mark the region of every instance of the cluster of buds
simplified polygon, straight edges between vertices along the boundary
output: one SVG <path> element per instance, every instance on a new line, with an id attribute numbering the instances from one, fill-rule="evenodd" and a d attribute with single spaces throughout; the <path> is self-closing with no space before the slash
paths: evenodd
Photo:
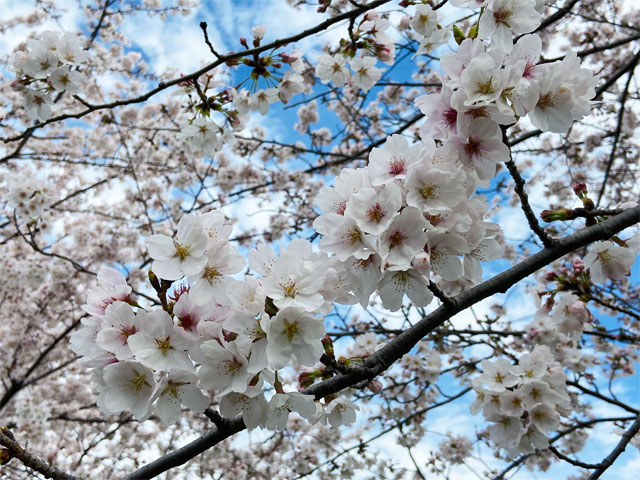
<path id="1" fill-rule="evenodd" d="M 555 283 L 555 288 L 551 290 L 545 291 L 538 294 L 541 297 L 549 295 L 546 305 L 550 310 L 553 305 L 555 296 L 560 292 L 571 292 L 577 295 L 582 301 L 587 301 L 590 295 L 592 282 L 582 259 L 574 259 L 570 268 L 563 267 L 559 272 L 551 271 L 546 274 L 546 281 Z"/>
<path id="2" fill-rule="evenodd" d="M 548 223 L 555 221 L 564 221 L 573 220 L 579 217 L 586 217 L 586 227 L 591 226 L 596 224 L 597 222 L 595 215 L 588 215 L 595 209 L 595 205 L 593 201 L 588 195 L 587 185 L 581 182 L 573 185 L 573 190 L 576 195 L 581 201 L 584 207 L 573 209 L 563 207 L 555 210 L 544 210 L 540 213 L 541 219 Z"/>

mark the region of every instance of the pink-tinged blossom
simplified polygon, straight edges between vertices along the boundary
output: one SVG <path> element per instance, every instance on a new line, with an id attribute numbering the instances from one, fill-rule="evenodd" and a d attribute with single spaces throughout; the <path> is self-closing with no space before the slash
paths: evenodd
<path id="1" fill-rule="evenodd" d="M 190 291 L 190 296 L 194 303 L 201 305 L 214 301 L 221 304 L 227 304 L 228 300 L 226 292 L 228 286 L 232 284 L 234 280 L 229 276 L 240 272 L 245 266 L 245 262 L 243 257 L 237 253 L 234 247 L 228 244 L 209 250 L 207 257 L 207 262 L 204 266 L 199 275 L 190 277 L 191 281 L 195 280 L 195 284 Z"/>
<path id="2" fill-rule="evenodd" d="M 575 52 L 570 51 L 562 61 L 546 64 L 541 68 L 542 72 L 537 81 L 540 91 L 540 95 L 535 108 L 529 115 L 532 124 L 541 130 L 559 133 L 566 133 L 574 120 L 580 120 L 590 113 L 590 99 L 594 98 L 596 80 L 591 71 L 580 66 L 580 62 Z"/>
<path id="3" fill-rule="evenodd" d="M 342 426 L 351 426 L 356 420 L 356 412 L 360 408 L 348 399 L 341 396 L 331 401 L 325 408 L 325 418 L 330 425 L 335 428 Z"/>
<path id="4" fill-rule="evenodd" d="M 329 212 L 320 216 L 314 221 L 313 226 L 316 231 L 324 236 L 319 243 L 320 250 L 335 254 L 340 261 L 345 261 L 352 256 L 358 259 L 365 259 L 375 252 L 375 237 L 365 233 L 360 229 L 354 219 L 348 216 L 343 216 Z"/>
<path id="5" fill-rule="evenodd" d="M 372 88 L 375 83 L 381 78 L 382 73 L 380 69 L 376 68 L 377 58 L 370 56 L 360 57 L 355 58 L 350 61 L 350 67 L 353 72 L 351 76 L 351 81 L 354 86 L 365 91 L 365 92 Z"/>
<path id="6" fill-rule="evenodd" d="M 525 60 L 525 66 L 522 73 L 522 78 L 530 82 L 534 81 L 541 72 L 539 65 L 542 46 L 542 40 L 538 34 L 523 35 L 517 42 L 508 56 L 505 61 L 505 66 L 508 67 L 517 63 L 521 60 Z"/>
<path id="7" fill-rule="evenodd" d="M 197 217 L 208 239 L 207 242 L 207 250 L 216 248 L 226 243 L 233 229 L 232 225 L 226 223 L 225 214 L 219 211 L 211 211 Z"/>
<path id="8" fill-rule="evenodd" d="M 108 306 L 102 319 L 102 328 L 96 337 L 96 342 L 98 346 L 111 353 L 120 361 L 130 359 L 133 355 L 128 344 L 128 338 L 140 330 L 140 319 L 136 316 L 131 307 L 126 303 L 118 301 Z"/>
<path id="9" fill-rule="evenodd" d="M 466 168 L 475 171 L 480 180 L 487 181 L 495 176 L 497 163 L 504 162 L 509 160 L 509 149 L 502 141 L 499 125 L 491 120 L 484 118 L 479 118 L 470 123 L 468 137 L 459 140 L 456 144 L 461 161 Z"/>
<path id="10" fill-rule="evenodd" d="M 172 238 L 165 235 L 158 234 L 148 237 L 145 242 L 151 256 L 154 260 L 151 270 L 159 277 L 166 280 L 176 280 L 181 278 L 185 275 L 195 275 L 201 272 L 207 262 L 205 251 L 207 240 L 201 224 L 194 214 L 186 214 L 180 219 L 176 237 Z"/>
<path id="11" fill-rule="evenodd" d="M 372 186 L 369 177 L 369 170 L 364 168 L 358 169 L 350 169 L 346 168 L 341 171 L 339 176 L 335 177 L 335 187 L 322 187 L 315 198 L 316 205 L 323 211 L 329 213 L 335 213 L 339 215 L 344 215 L 347 202 L 353 194 L 362 188 Z"/>
<path id="12" fill-rule="evenodd" d="M 165 311 L 157 310 L 150 313 L 137 313 L 142 317 L 139 324 L 142 329 L 127 339 L 132 352 L 140 363 L 156 370 L 168 371 L 173 368 L 191 370 L 193 365 L 187 353 L 192 343 L 181 328 L 175 326 L 171 317 Z"/>
<path id="13" fill-rule="evenodd" d="M 436 94 L 423 95 L 416 98 L 415 104 L 426 117 L 420 128 L 420 135 L 423 140 L 431 138 L 436 138 L 441 140 L 445 140 L 451 136 L 457 135 L 457 124 L 458 112 L 451 105 L 451 97 L 454 91 L 444 84 L 444 79 L 441 79 L 443 86 L 440 92 Z"/>
<path id="14" fill-rule="evenodd" d="M 297 307 L 309 312 L 317 311 L 324 303 L 324 297 L 318 292 L 322 287 L 326 273 L 323 265 L 308 261 L 300 260 L 298 256 L 289 253 L 281 256 L 269 276 L 262 279 L 262 284 L 266 295 L 271 298 L 278 308 Z"/>
<path id="15" fill-rule="evenodd" d="M 194 303 L 191 298 L 190 292 L 184 292 L 173 306 L 173 314 L 176 318 L 178 327 L 182 328 L 186 332 L 193 333 L 197 333 L 199 323 L 204 320 L 208 320 L 215 316 L 215 304 L 211 303 L 201 306 Z"/>
<path id="16" fill-rule="evenodd" d="M 316 74 L 319 78 L 321 83 L 326 84 L 330 82 L 336 87 L 340 87 L 344 85 L 348 79 L 349 73 L 348 69 L 346 68 L 347 58 L 341 54 L 337 54 L 332 56 L 327 54 L 321 54 L 318 58 L 318 64 L 315 70 Z"/>
<path id="17" fill-rule="evenodd" d="M 492 36 L 491 43 L 492 48 L 496 48 L 508 52 L 512 49 L 513 41 L 512 43 L 513 33 L 518 34 L 529 33 L 536 29 L 540 24 L 541 18 L 541 14 L 535 10 L 535 0 L 492 0 L 488 5 L 481 17 L 479 22 L 478 37 L 483 39 Z"/>
<path id="18" fill-rule="evenodd" d="M 497 392 L 502 392 L 507 388 L 515 386 L 519 381 L 518 376 L 513 374 L 514 370 L 510 362 L 504 358 L 500 358 L 495 361 L 483 360 L 481 364 L 482 365 L 483 373 L 480 377 L 481 381 L 491 390 Z"/>
<path id="19" fill-rule="evenodd" d="M 416 6 L 416 10 L 410 24 L 414 31 L 420 35 L 427 36 L 433 33 L 437 28 L 439 21 L 441 21 L 441 14 L 433 9 L 430 5 L 421 4 Z"/>
<path id="20" fill-rule="evenodd" d="M 378 192 L 373 188 L 363 188 L 353 195 L 346 205 L 345 214 L 354 219 L 363 232 L 378 235 L 384 231 L 390 224 L 398 213 L 402 203 L 402 193 L 400 188 L 394 184 L 388 184 Z"/>
<path id="21" fill-rule="evenodd" d="M 247 275 L 242 282 L 236 281 L 230 284 L 227 289 L 227 295 L 229 298 L 230 304 L 237 312 L 249 315 L 254 317 L 264 310 L 266 295 L 260 281 L 253 276 Z"/>
<path id="22" fill-rule="evenodd" d="M 236 333 L 248 339 L 250 343 L 248 354 L 249 362 L 247 369 L 249 373 L 257 373 L 268 367 L 268 362 L 266 353 L 267 341 L 267 336 L 266 332 L 270 319 L 265 312 L 258 318 L 249 315 L 237 314 L 227 319 L 223 325 L 226 330 Z"/>
<path id="23" fill-rule="evenodd" d="M 244 352 L 239 348 L 239 344 L 235 341 L 221 344 L 215 340 L 210 340 L 203 342 L 201 348 L 204 358 L 198 372 L 201 386 L 208 389 L 214 389 L 218 395 L 224 395 L 230 392 L 236 392 L 241 393 L 245 392 L 252 374 L 248 372 L 248 361 Z"/>
<path id="24" fill-rule="evenodd" d="M 405 294 L 412 301 L 415 306 L 425 306 L 429 304 L 433 298 L 432 292 L 428 289 L 428 281 L 416 270 L 397 267 L 390 267 L 384 274 L 378 285 L 378 291 L 384 307 L 391 311 L 396 311 L 401 308 Z"/>
<path id="25" fill-rule="evenodd" d="M 101 269 L 98 273 L 97 277 L 98 285 L 89 290 L 87 304 L 81 306 L 83 310 L 93 316 L 101 317 L 105 315 L 106 308 L 115 301 L 122 301 L 127 302 L 132 291 L 131 287 L 127 285 L 125 277 L 121 273 L 114 269 L 106 267 Z"/>
<path id="26" fill-rule="evenodd" d="M 363 308 L 367 308 L 371 294 L 375 292 L 379 281 L 382 277 L 381 266 L 381 259 L 378 254 L 374 254 L 365 259 L 349 259 L 345 262 L 347 267 L 354 275 L 353 289 L 357 300 Z"/>
<path id="27" fill-rule="evenodd" d="M 103 371 L 104 389 L 104 405 L 111 412 L 119 412 L 130 409 L 138 420 L 143 420 L 150 414 L 151 398 L 155 381 L 151 370 L 136 362 L 126 361 L 106 366 Z"/>
<path id="28" fill-rule="evenodd" d="M 456 88 L 460 86 L 460 76 L 472 59 L 480 55 L 485 53 L 485 47 L 483 43 L 480 39 L 474 39 L 466 38 L 459 46 L 457 51 L 442 55 L 440 63 L 441 67 L 448 77 L 448 84 L 450 88 Z"/>
<path id="29" fill-rule="evenodd" d="M 458 234 L 447 231 L 437 230 L 431 230 L 427 232 L 427 242 L 429 250 L 431 269 L 446 281 L 453 281 L 462 275 L 463 269 L 459 255 L 469 252 L 468 244 L 464 238 Z"/>
<path id="30" fill-rule="evenodd" d="M 625 276 L 630 274 L 630 267 L 634 264 L 637 253 L 633 248 L 619 246 L 610 241 L 605 241 L 590 246 L 589 251 L 584 259 L 585 267 L 589 268 L 590 276 L 591 280 L 595 283 L 605 283 L 607 279 L 616 280 L 620 280 Z"/>
<path id="31" fill-rule="evenodd" d="M 423 250 L 426 242 L 427 235 L 425 231 L 428 225 L 421 212 L 417 208 L 411 207 L 405 207 L 399 215 L 395 217 L 389 228 L 382 233 L 380 237 L 380 247 L 379 252 L 384 261 L 389 264 L 409 267 L 415 254 Z"/>
<path id="32" fill-rule="evenodd" d="M 452 164 L 438 164 L 429 166 L 420 163 L 413 166 L 410 171 L 405 186 L 407 192 L 406 201 L 408 205 L 431 214 L 437 214 L 449 211 L 466 199 L 466 175 L 460 167 Z"/>
<path id="33" fill-rule="evenodd" d="M 270 105 L 278 101 L 279 100 L 278 93 L 278 89 L 274 88 L 270 88 L 263 90 L 259 90 L 250 97 L 249 102 L 249 106 L 251 110 L 258 110 L 262 115 L 266 115 L 269 109 Z"/>
<path id="34" fill-rule="evenodd" d="M 266 428 L 273 430 L 282 430 L 286 429 L 288 417 L 291 412 L 295 412 L 306 419 L 311 419 L 316 413 L 316 405 L 313 395 L 307 395 L 297 392 L 290 392 L 288 393 L 276 393 L 270 400 L 268 406 L 268 412 Z"/>
<path id="35" fill-rule="evenodd" d="M 289 307 L 281 310 L 270 321 L 267 328 L 267 358 L 273 369 L 281 369 L 289 363 L 291 356 L 294 354 L 299 364 L 306 366 L 314 366 L 319 360 L 323 352 L 321 339 L 325 334 L 324 324 L 322 320 L 297 308 Z"/>
<path id="36" fill-rule="evenodd" d="M 491 441 L 497 445 L 506 448 L 518 443 L 525 430 L 524 429 L 522 422 L 519 418 L 500 414 L 498 412 L 488 415 L 487 420 L 495 423 L 488 428 Z"/>
<path id="37" fill-rule="evenodd" d="M 495 102 L 484 105 L 479 105 L 469 106 L 465 104 L 466 97 L 463 91 L 459 89 L 453 93 L 450 100 L 452 108 L 457 112 L 457 118 L 456 123 L 458 136 L 463 139 L 468 138 L 473 132 L 474 127 L 473 122 L 478 119 L 484 119 L 491 120 L 500 125 L 510 125 L 516 122 L 516 118 L 513 111 L 505 111 L 497 107 L 502 97 Z"/>
<path id="38" fill-rule="evenodd" d="M 406 178 L 409 168 L 419 161 L 418 153 L 420 149 L 420 145 L 409 146 L 408 141 L 401 135 L 394 134 L 388 138 L 382 148 L 373 148 L 369 156 L 368 170 L 372 185 L 377 186 L 392 182 L 397 179 L 402 180 Z"/>
<path id="39" fill-rule="evenodd" d="M 264 397 L 264 393 L 263 389 L 256 386 L 249 386 L 244 393 L 231 392 L 221 398 L 219 407 L 221 415 L 226 418 L 232 418 L 242 413 L 243 421 L 249 432 L 257 427 L 264 427 L 267 421 L 268 405 Z"/>
<path id="40" fill-rule="evenodd" d="M 278 96 L 283 103 L 286 105 L 293 96 L 304 91 L 304 78 L 293 70 L 288 70 L 282 78 L 278 85 Z"/>
<path id="41" fill-rule="evenodd" d="M 487 106 L 499 98 L 504 87 L 505 77 L 505 72 L 492 56 L 486 53 L 484 53 L 471 59 L 466 68 L 460 75 L 460 82 L 462 90 L 466 96 L 465 105 L 470 106 Z"/>
<path id="42" fill-rule="evenodd" d="M 43 92 L 30 89 L 25 89 L 25 107 L 28 115 L 31 120 L 37 120 L 41 122 L 48 120 L 52 113 L 53 102 L 49 95 Z"/>
<path id="43" fill-rule="evenodd" d="M 167 376 L 163 377 L 156 387 L 154 396 L 157 400 L 155 408 L 156 412 L 165 425 L 172 425 L 178 422 L 181 416 L 181 404 L 196 413 L 203 413 L 210 403 L 210 399 L 196 386 L 198 379 L 197 375 L 192 372 L 183 370 L 172 370 Z"/>

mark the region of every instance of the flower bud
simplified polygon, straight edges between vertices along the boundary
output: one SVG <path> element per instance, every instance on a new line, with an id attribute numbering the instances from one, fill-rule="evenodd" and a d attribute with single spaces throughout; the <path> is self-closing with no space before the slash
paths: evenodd
<path id="1" fill-rule="evenodd" d="M 557 210 L 543 210 L 540 214 L 541 219 L 548 223 L 558 220 L 562 221 L 575 219 L 576 215 L 574 211 L 570 209 L 562 208 Z"/>
<path id="2" fill-rule="evenodd" d="M 317 377 L 317 371 L 310 371 L 308 372 L 301 372 L 298 376 L 298 383 L 300 389 L 307 388 L 312 385 L 315 381 Z"/>
<path id="3" fill-rule="evenodd" d="M 587 192 L 587 187 L 585 183 L 580 182 L 578 183 L 573 184 L 573 190 L 576 195 L 580 198 L 587 195 L 588 191 Z"/>
<path id="4" fill-rule="evenodd" d="M 376 394 L 381 392 L 383 388 L 382 383 L 376 380 L 372 380 L 368 383 L 367 387 L 372 393 Z"/>
<path id="5" fill-rule="evenodd" d="M 573 269 L 576 274 L 580 274 L 584 272 L 585 267 L 584 262 L 580 259 L 578 258 L 573 260 Z"/>
<path id="6" fill-rule="evenodd" d="M 332 340 L 329 335 L 325 335 L 321 340 L 324 350 L 325 354 L 333 358 L 334 356 L 334 351 L 333 344 Z"/>

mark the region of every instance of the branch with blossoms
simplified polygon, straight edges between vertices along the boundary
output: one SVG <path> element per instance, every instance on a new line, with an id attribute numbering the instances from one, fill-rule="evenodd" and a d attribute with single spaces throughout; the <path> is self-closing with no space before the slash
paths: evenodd
<path id="1" fill-rule="evenodd" d="M 440 307 L 409 329 L 403 332 L 365 360 L 362 366 L 351 368 L 349 373 L 339 375 L 311 386 L 300 392 L 314 396 L 318 399 L 334 394 L 359 383 L 364 380 L 372 380 L 414 347 L 417 342 L 436 329 L 455 314 L 498 292 L 505 292 L 514 284 L 542 268 L 552 261 L 594 241 L 607 239 L 622 230 L 638 223 L 640 212 L 640 205 L 596 225 L 559 240 L 554 247 L 546 248 L 508 270 L 460 295 L 450 298 L 450 303 Z M 151 478 L 171 468 L 185 463 L 220 442 L 246 428 L 241 417 L 222 421 L 217 428 L 178 450 L 158 459 L 128 476 L 129 479 L 144 478 Z"/>
<path id="2" fill-rule="evenodd" d="M 447 374 L 463 380 L 462 392 L 474 390 L 473 414 L 481 411 L 487 427 L 478 438 L 512 457 L 536 451 L 548 460 L 555 432 L 577 421 L 570 412 L 585 413 L 581 397 L 626 406 L 613 395 L 612 383 L 618 376 L 633 374 L 635 291 L 626 278 L 640 247 L 639 237 L 622 238 L 618 231 L 638 219 L 629 153 L 633 152 L 632 79 L 637 63 L 630 34 L 582 27 L 572 14 L 579 2 L 570 0 L 545 19 L 545 6 L 531 1 L 489 0 L 479 12 L 474 0 L 450 0 L 453 6 L 473 7 L 451 26 L 444 23 L 440 2 L 401 1 L 408 14 L 396 26 L 370 2 L 322 1 L 319 10 L 334 16 L 303 33 L 267 44 L 265 26 L 253 26 L 250 38 L 240 37 L 241 52 L 220 55 L 202 23 L 203 40 L 216 61 L 197 72 L 159 84 L 137 52 L 119 48 L 124 41 L 109 18 L 131 12 L 106 2 L 93 12 L 110 45 L 96 44 L 89 58 L 71 33 L 43 32 L 16 49 L 13 88 L 4 87 L 10 102 L 5 139 L 17 148 L 2 159 L 8 170 L 6 230 L 6 286 L 0 286 L 11 333 L 4 340 L 15 353 L 6 369 L 9 380 L 25 351 L 44 351 L 40 333 L 60 323 L 50 311 L 87 297 L 81 326 L 69 341 L 79 360 L 64 373 L 80 381 L 74 405 L 93 405 L 86 375 L 90 367 L 98 406 L 108 419 L 121 412 L 171 425 L 171 444 L 210 419 L 217 429 L 131 475 L 145 477 L 181 464 L 241 430 L 295 428 L 300 434 L 294 448 L 311 452 L 302 437 L 314 438 L 312 445 L 339 445 L 341 425 L 353 426 L 359 407 L 389 432 L 398 430 L 418 475 L 424 475 L 414 447 L 424 434 L 425 410 L 457 396 L 437 380 Z M 532 321 L 517 331 L 496 304 L 496 319 L 474 317 L 481 327 L 457 328 L 452 316 L 531 275 L 543 285 Z M 274 433 L 259 447 L 216 456 L 216 468 L 235 476 L 233 467 L 270 477 L 256 466 L 278 452 L 284 433 Z M 249 127 L 251 115 L 273 112 L 278 101 L 297 112 L 301 142 L 270 138 L 262 127 Z M 19 400 L 5 381 L 7 414 L 22 421 L 20 436 L 35 446 L 43 428 L 32 413 L 40 375 Z M 546 248 L 527 259 L 527 240 L 518 248 L 508 244 L 496 219 L 508 198 L 521 205 L 532 244 Z M 121 446 L 111 459 L 113 471 L 136 468 L 136 423 L 127 421 L 106 430 Z M 248 200 L 272 211 L 269 225 L 231 236 L 230 210 Z M 320 33 L 332 25 L 345 27 L 342 40 L 329 43 L 317 58 L 283 50 L 284 42 Z M 106 437 L 97 434 L 88 442 L 59 441 L 76 455 L 57 459 L 74 471 L 108 463 L 91 450 Z M 550 171 L 535 163 L 548 153 L 559 169 L 541 218 L 559 222 L 543 229 L 535 215 L 537 188 Z M 563 17 L 575 24 L 567 55 L 545 59 L 552 30 Z M 472 444 L 453 434 L 435 455 L 461 465 Z M 618 313 L 628 328 L 606 329 L 588 309 L 589 301 Z M 249 252 L 249 270 L 241 253 L 260 235 L 270 244 L 286 234 L 305 235 L 274 251 L 262 243 Z M 518 264 L 490 281 L 483 276 L 483 263 L 505 257 Z M 310 464 L 278 473 L 293 476 L 327 464 L 333 453 L 304 456 Z M 100 269 L 97 287 L 89 290 L 74 268 L 90 274 L 106 263 L 121 269 Z M 44 354 L 58 366 L 42 365 L 44 379 L 65 366 L 57 349 Z M 609 162 L 601 184 L 592 167 L 610 144 Z M 594 371 L 602 360 L 610 394 L 596 388 Z M 176 97 L 134 108 L 169 87 L 176 87 Z M 112 93 L 98 79 L 113 74 L 126 81 Z M 336 114 L 336 128 L 314 127 L 327 110 Z M 601 209 L 587 196 L 586 185 L 607 194 Z M 351 449 L 332 460 L 350 475 Z M 336 175 L 334 188 L 312 176 L 321 171 Z M 575 218 L 585 218 L 588 229 L 569 236 Z M 575 209 L 566 194 L 570 180 L 582 205 Z M 63 120 L 80 117 L 96 126 L 90 131 Z M 395 78 L 411 56 L 413 78 Z M 588 246 L 567 267 L 559 257 Z M 17 313 L 37 319 L 24 333 Z M 53 386 L 52 397 L 71 398 L 62 384 Z M 90 185 L 76 172 L 78 165 L 90 168 Z M 600 88 L 586 64 L 603 72 Z M 397 410 L 407 423 L 385 423 Z M 458 44 L 447 54 L 437 50 L 447 42 Z M 91 422 L 76 422 L 79 432 L 89 432 Z M 35 120 L 36 124 L 17 133 L 13 127 Z M 369 438 L 353 430 L 342 439 Z M 613 112 L 612 95 L 626 111 Z M 588 117 L 593 99 L 600 118 Z M 44 272 L 38 264 L 45 258 L 53 268 Z M 150 436 L 146 426 L 137 429 L 142 439 Z M 541 148 L 526 148 L 535 137 Z M 339 334 L 325 336 L 330 324 Z M 46 165 L 65 173 L 55 177 Z M 123 192 L 104 202 L 121 185 Z M 151 235 L 144 243 L 138 228 Z M 59 418 L 45 409 L 41 417 Z M 428 314 L 431 301 L 441 305 Z M 394 25 L 401 39 L 391 39 Z"/>

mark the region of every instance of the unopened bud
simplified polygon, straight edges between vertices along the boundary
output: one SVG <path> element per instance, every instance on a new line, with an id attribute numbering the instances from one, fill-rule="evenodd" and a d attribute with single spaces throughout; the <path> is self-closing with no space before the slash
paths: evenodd
<path id="1" fill-rule="evenodd" d="M 301 389 L 306 388 L 312 385 L 314 382 L 316 378 L 315 372 L 311 371 L 309 372 L 303 372 L 298 375 L 298 380 L 299 388 Z"/>
<path id="2" fill-rule="evenodd" d="M 540 214 L 541 219 L 547 223 L 558 220 L 562 221 L 575 219 L 576 215 L 574 211 L 570 209 L 563 208 L 556 210 L 543 210 Z"/>
<path id="3" fill-rule="evenodd" d="M 247 49 L 249 49 L 247 42 L 245 37 L 240 37 L 240 44 Z"/>
<path id="4" fill-rule="evenodd" d="M 558 277 L 558 275 L 556 272 L 552 271 L 546 274 L 545 278 L 547 282 L 555 281 Z"/>
<path id="5" fill-rule="evenodd" d="M 321 341 L 326 355 L 331 357 L 334 358 L 334 349 L 332 340 L 329 335 L 325 335 L 322 339 Z"/>
<path id="6" fill-rule="evenodd" d="M 573 184 L 573 190 L 576 195 L 580 198 L 587 195 L 587 193 L 588 193 L 586 184 L 581 182 L 580 182 Z"/>
<path id="7" fill-rule="evenodd" d="M 585 267 L 584 262 L 580 259 L 578 258 L 573 260 L 573 269 L 576 274 L 580 274 L 584 272 Z"/>
<path id="8" fill-rule="evenodd" d="M 371 380 L 367 386 L 367 387 L 372 393 L 376 394 L 381 392 L 383 388 L 382 383 L 376 380 Z"/>
<path id="9" fill-rule="evenodd" d="M 454 23 L 453 28 L 454 39 L 459 46 L 465 38 L 466 37 L 462 29 L 456 25 Z"/>

